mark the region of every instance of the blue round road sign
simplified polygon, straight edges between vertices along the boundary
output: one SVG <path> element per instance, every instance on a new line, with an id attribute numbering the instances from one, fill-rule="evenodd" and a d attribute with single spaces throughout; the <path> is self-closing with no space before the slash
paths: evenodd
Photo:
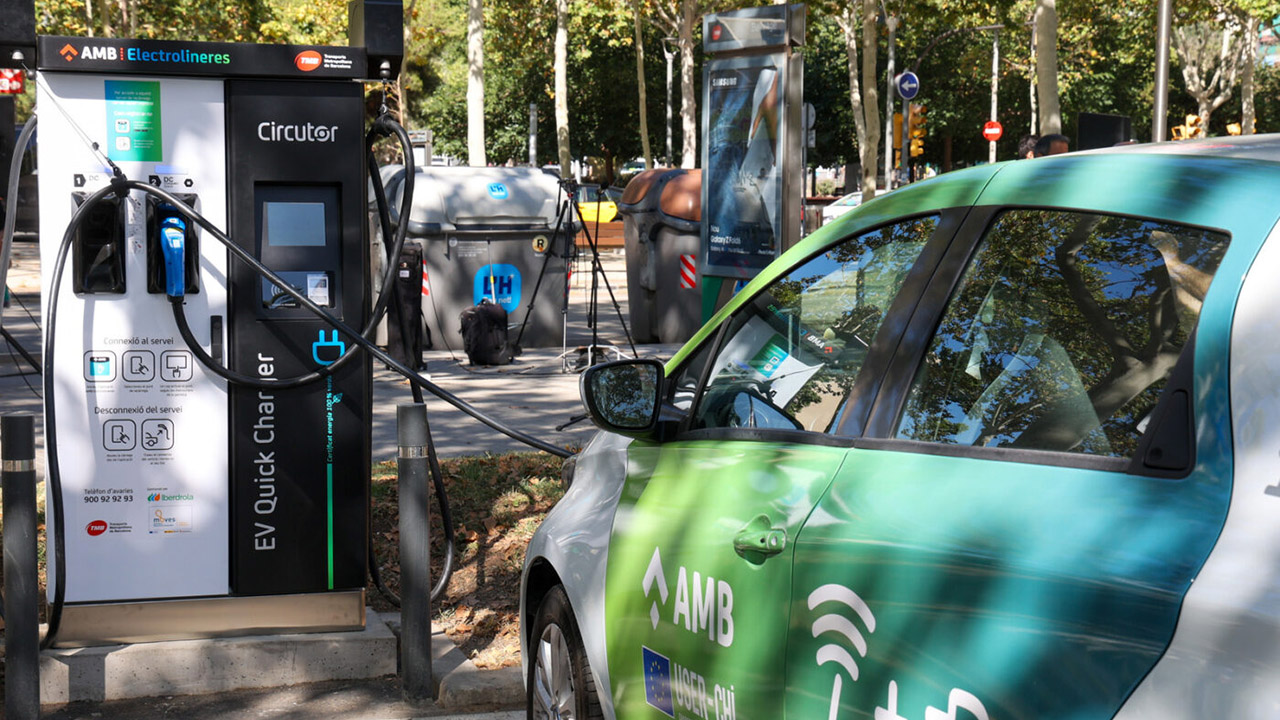
<path id="1" fill-rule="evenodd" d="M 907 71 L 900 74 L 895 77 L 895 83 L 898 94 L 905 100 L 910 100 L 917 96 L 920 86 L 919 79 L 913 72 Z"/>

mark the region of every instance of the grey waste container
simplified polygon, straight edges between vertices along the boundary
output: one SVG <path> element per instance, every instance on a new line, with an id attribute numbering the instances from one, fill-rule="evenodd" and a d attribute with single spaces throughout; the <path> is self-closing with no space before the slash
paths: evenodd
<path id="1" fill-rule="evenodd" d="M 436 338 L 434 348 L 462 352 L 459 313 L 486 297 L 507 309 L 512 342 L 524 329 L 520 344 L 525 347 L 547 347 L 562 344 L 568 268 L 573 255 L 575 229 L 567 206 L 563 206 L 558 177 L 535 168 L 487 168 L 431 166 L 417 169 L 412 208 L 406 213 L 398 208 L 403 188 L 403 172 L 388 185 L 388 196 L 396 199 L 394 220 L 407 213 L 408 237 L 422 240 L 424 279 L 423 313 Z"/>
<path id="2" fill-rule="evenodd" d="M 681 169 L 657 168 L 641 172 L 626 185 L 622 198 L 616 203 L 624 225 L 624 251 L 626 260 L 629 316 L 632 335 L 637 342 L 651 343 L 657 341 L 653 320 L 656 284 L 655 279 L 657 255 L 653 252 L 654 234 L 660 221 L 658 206 L 663 188 L 674 178 L 687 172 Z"/>
<path id="3" fill-rule="evenodd" d="M 698 268 L 701 246 L 701 170 L 691 170 L 672 177 L 661 190 L 658 207 L 658 221 L 654 229 L 651 255 L 653 259 L 653 300 L 651 326 L 657 341 L 664 343 L 684 343 L 701 327 L 701 278 Z"/>

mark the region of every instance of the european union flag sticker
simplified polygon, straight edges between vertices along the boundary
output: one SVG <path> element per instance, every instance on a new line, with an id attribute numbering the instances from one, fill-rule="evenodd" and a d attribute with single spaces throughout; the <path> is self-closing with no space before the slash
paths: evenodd
<path id="1" fill-rule="evenodd" d="M 674 709 L 671 691 L 670 662 L 668 658 L 647 648 L 642 646 L 643 667 L 646 701 L 650 706 L 662 712 L 669 717 L 674 717 Z"/>

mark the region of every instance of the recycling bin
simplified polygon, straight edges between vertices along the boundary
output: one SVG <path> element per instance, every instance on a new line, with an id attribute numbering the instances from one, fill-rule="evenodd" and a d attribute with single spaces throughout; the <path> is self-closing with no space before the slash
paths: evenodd
<path id="1" fill-rule="evenodd" d="M 674 178 L 687 172 L 682 169 L 657 168 L 641 172 L 628 183 L 617 205 L 618 213 L 622 216 L 624 228 L 624 251 L 626 259 L 629 315 L 632 335 L 637 342 L 649 343 L 658 341 L 653 324 L 653 311 L 657 254 L 653 251 L 654 235 L 660 218 L 658 207 L 663 188 Z"/>
<path id="2" fill-rule="evenodd" d="M 423 243 L 423 311 L 437 349 L 463 350 L 459 315 L 486 298 L 508 310 L 510 340 L 514 342 L 519 335 L 522 347 L 548 347 L 563 344 L 569 266 L 575 252 L 572 208 L 566 202 L 557 176 L 535 168 L 429 166 L 416 169 L 412 208 L 402 209 L 404 170 L 388 182 L 387 194 L 393 199 L 393 222 L 408 222 L 407 236 Z"/>
<path id="3" fill-rule="evenodd" d="M 658 216 L 652 237 L 650 256 L 652 260 L 652 305 L 650 325 L 658 343 L 683 343 L 690 339 L 702 325 L 699 263 L 701 256 L 701 170 L 691 170 L 672 177 L 661 190 L 658 205 Z"/>

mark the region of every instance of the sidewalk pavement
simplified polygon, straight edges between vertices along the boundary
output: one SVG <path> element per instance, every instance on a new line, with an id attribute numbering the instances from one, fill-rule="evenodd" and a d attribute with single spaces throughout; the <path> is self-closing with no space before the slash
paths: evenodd
<path id="1" fill-rule="evenodd" d="M 494 720 L 523 717 L 524 693 L 520 667 L 480 671 L 441 633 L 433 634 L 434 671 L 440 688 L 436 701 L 425 707 L 412 707 L 402 701 L 396 675 L 300 684 L 286 687 L 224 691 L 198 695 L 179 695 L 177 689 L 158 696 L 119 700 L 87 700 L 49 708 L 43 717 L 70 720 L 254 717 L 275 720 L 322 717 L 343 720 L 387 720 L 418 717 L 451 718 L 498 709 L 507 711 L 469 716 Z M 567 346 L 528 348 L 510 366 L 471 367 L 461 349 L 433 349 L 425 354 L 427 376 L 441 387 L 514 428 L 557 446 L 576 448 L 585 444 L 596 430 L 587 419 L 574 420 L 583 412 L 578 389 L 579 369 L 593 336 L 585 321 L 591 270 L 584 262 L 571 283 Z M 426 400 L 434 442 L 441 457 L 514 451 L 528 448 L 519 441 L 497 433 L 430 394 Z M 33 243 L 15 243 L 15 261 L 8 282 L 16 297 L 5 311 L 3 326 L 28 353 L 40 358 L 38 247 Z M 43 480 L 44 449 L 39 376 L 21 373 L 31 370 L 17 349 L 0 337 L 0 415 L 20 412 L 35 415 L 38 479 Z M 633 355 L 619 316 L 627 318 L 625 258 L 620 250 L 604 250 L 600 258 L 618 306 L 600 289 L 597 332 L 600 346 L 611 346 L 607 359 Z M 412 401 L 407 380 L 374 362 L 373 461 L 393 460 L 397 456 L 396 405 Z M 98 652 L 89 680 L 106 692 L 108 667 L 127 685 L 141 679 L 129 680 L 126 655 L 141 645 L 64 652 L 73 656 Z M 178 649 L 235 663 L 230 647 L 244 645 L 245 638 L 183 642 L 189 645 Z M 635 355 L 667 359 L 681 346 L 676 344 L 636 346 Z M 374 631 L 380 622 L 398 633 L 399 617 L 395 614 L 371 621 Z M 152 643 L 145 649 L 157 654 L 140 665 L 149 666 L 168 643 Z M 301 656 L 296 648 L 289 657 L 296 663 Z"/>

